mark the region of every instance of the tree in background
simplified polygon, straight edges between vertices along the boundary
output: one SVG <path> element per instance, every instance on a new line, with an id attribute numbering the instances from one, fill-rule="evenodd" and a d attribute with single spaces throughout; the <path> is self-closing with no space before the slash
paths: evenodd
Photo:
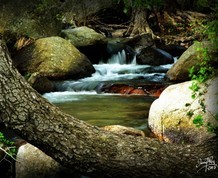
<path id="1" fill-rule="evenodd" d="M 167 0 L 116 0 L 119 4 L 123 3 L 124 7 L 124 12 L 130 16 L 130 23 L 127 31 L 125 35 L 128 36 L 133 36 L 139 34 L 146 33 L 150 33 L 154 36 L 153 29 L 151 29 L 151 23 L 149 23 L 151 17 L 152 15 L 154 20 L 156 24 L 156 28 L 160 28 L 158 23 L 162 23 L 159 16 L 158 18 L 157 15 L 158 13 L 163 15 L 163 11 L 167 11 L 168 16 L 172 21 L 176 21 L 173 16 L 172 14 L 176 14 L 176 16 L 181 16 L 181 19 L 184 21 L 183 17 L 188 18 L 183 14 L 182 16 L 177 13 L 177 11 L 182 11 L 189 10 L 209 13 L 214 11 L 218 5 L 217 0 L 211 0 L 213 1 L 205 0 L 177 0 L 173 1 Z M 166 20 L 165 18 L 164 21 Z M 178 24 L 173 24 L 176 25 Z"/>
<path id="2" fill-rule="evenodd" d="M 129 27 L 126 33 L 126 35 L 134 36 L 135 35 L 145 33 L 152 33 L 153 36 L 153 32 L 148 23 L 148 19 L 149 13 L 150 11 L 155 10 L 163 5 L 163 1 L 161 0 L 119 0 L 118 3 L 119 3 L 123 2 L 125 7 L 124 6 L 124 11 L 125 13 L 129 13 L 131 14 L 131 18 Z"/>

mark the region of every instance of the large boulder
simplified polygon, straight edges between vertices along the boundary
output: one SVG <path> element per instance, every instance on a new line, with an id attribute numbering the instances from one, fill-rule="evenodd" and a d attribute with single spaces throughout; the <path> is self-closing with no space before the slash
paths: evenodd
<path id="1" fill-rule="evenodd" d="M 148 48 L 144 48 L 136 55 L 136 59 L 138 64 L 147 65 L 157 66 L 160 65 L 170 64 L 174 62 L 173 56 L 166 52 L 160 49 L 152 47 L 146 47 Z"/>
<path id="2" fill-rule="evenodd" d="M 92 29 L 85 26 L 81 26 L 83 27 L 72 28 L 74 29 L 68 29 L 62 30 L 61 36 L 66 39 L 68 40 L 83 53 L 86 55 L 93 64 L 99 63 L 100 59 L 108 58 L 108 56 L 106 53 L 106 43 L 105 36 L 99 33 Z"/>
<path id="3" fill-rule="evenodd" d="M 142 33 L 144 34 L 137 35 L 131 38 L 128 38 L 124 39 L 124 43 L 129 46 L 133 48 L 136 51 L 142 48 L 151 47 L 155 47 L 155 42 L 153 38 L 152 39 L 152 34 L 150 33 Z"/>
<path id="4" fill-rule="evenodd" d="M 62 166 L 60 164 L 37 148 L 32 145 L 28 143 L 19 147 L 18 152 L 16 157 L 16 161 L 15 165 L 16 169 L 16 178 L 40 178 L 44 177 L 49 178 L 73 177 L 78 178 L 82 176 L 73 172 L 73 171 Z"/>
<path id="5" fill-rule="evenodd" d="M 31 75 L 29 78 L 26 78 L 28 82 L 37 92 L 42 94 L 48 92 L 52 92 L 56 90 L 54 83 L 51 82 L 53 81 L 48 80 L 46 77 L 41 75 L 41 74 L 37 72 L 32 74 Z"/>
<path id="6" fill-rule="evenodd" d="M 218 61 L 217 55 L 218 56 L 217 51 L 209 41 L 204 41 L 200 43 L 195 43 L 186 50 L 172 67 L 167 73 L 166 76 L 169 80 L 174 81 L 185 81 L 190 80 L 189 73 L 189 69 L 193 66 L 197 67 L 196 68 L 200 67 L 198 66 L 201 61 L 201 59 L 204 59 L 204 52 L 201 50 L 198 49 L 207 49 L 209 54 L 213 60 L 212 62 L 217 65 Z"/>
<path id="7" fill-rule="evenodd" d="M 30 45 L 21 49 L 18 53 L 13 60 L 15 65 L 18 69 L 23 75 L 31 74 L 37 72 L 46 77 L 53 79 L 64 79 L 69 78 L 76 79 L 86 77 L 91 75 L 95 70 L 88 58 L 77 49 L 68 41 L 60 37 L 50 37 L 46 38 L 42 38 L 37 40 Z"/>
<path id="8" fill-rule="evenodd" d="M 62 30 L 62 36 L 67 39 L 76 47 L 81 47 L 94 45 L 102 42 L 105 38 L 105 36 L 99 33 L 98 33 L 92 29 L 88 27 L 84 26 L 75 28 L 71 29 L 68 29 Z"/>
<path id="9" fill-rule="evenodd" d="M 214 136 L 214 133 L 208 132 L 208 127 L 204 126 L 208 123 L 210 123 L 216 127 L 218 124 L 214 116 L 217 115 L 218 107 L 217 101 L 218 101 L 217 91 L 218 81 L 218 77 L 217 77 L 209 82 L 209 87 L 203 83 L 200 87 L 202 91 L 208 91 L 200 96 L 192 100 L 192 91 L 189 87 L 192 85 L 192 81 L 182 83 L 169 86 L 163 91 L 159 98 L 153 102 L 150 108 L 148 120 L 148 123 L 151 130 L 156 136 L 165 141 L 169 142 L 184 143 L 182 142 L 191 143 L 199 143 L 204 141 Z M 193 119 L 202 114 L 204 125 L 199 127 L 199 128 L 193 123 Z M 206 107 L 206 112 L 203 112 L 202 101 Z"/>

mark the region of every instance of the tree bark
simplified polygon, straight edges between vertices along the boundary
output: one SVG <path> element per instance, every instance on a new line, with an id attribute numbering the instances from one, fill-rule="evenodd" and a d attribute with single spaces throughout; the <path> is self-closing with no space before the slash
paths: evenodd
<path id="1" fill-rule="evenodd" d="M 96 177 L 172 177 L 176 176 L 181 177 L 218 177 L 218 168 L 205 172 L 205 168 L 198 171 L 197 165 L 199 160 L 213 155 L 213 160 L 218 162 L 217 137 L 199 145 L 188 145 L 184 144 L 180 145 L 172 144 L 161 142 L 155 139 L 114 134 L 94 126 L 88 124 L 62 112 L 56 107 L 40 96 L 25 80 L 18 72 L 13 65 L 3 41 L 0 38 L 0 121 L 4 123 L 7 127 L 12 129 L 29 142 L 36 146 L 50 156 L 63 165 L 74 170 L 78 171 L 84 175 Z"/>
<path id="2" fill-rule="evenodd" d="M 128 35 L 133 36 L 145 33 L 151 33 L 153 37 L 154 36 L 153 32 L 149 25 L 147 21 L 147 10 L 143 8 L 137 8 L 133 9 L 132 13 L 132 17 L 131 22 L 126 33 Z"/>

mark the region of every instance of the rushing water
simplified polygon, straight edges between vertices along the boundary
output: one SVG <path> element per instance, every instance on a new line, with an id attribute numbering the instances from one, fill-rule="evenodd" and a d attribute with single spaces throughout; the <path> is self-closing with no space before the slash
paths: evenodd
<path id="1" fill-rule="evenodd" d="M 65 112 L 72 115 L 77 118 L 84 120 L 91 124 L 99 126 L 112 125 L 116 124 L 134 127 L 145 131 L 147 127 L 147 118 L 149 109 L 151 104 L 155 98 L 145 96 L 131 95 L 132 96 L 122 95 L 98 93 L 98 90 L 100 86 L 106 83 L 113 83 L 120 82 L 125 83 L 150 82 L 159 82 L 163 80 L 165 73 L 172 65 L 165 65 L 156 67 L 152 67 L 148 65 L 136 65 L 135 57 L 130 64 L 126 64 L 126 59 L 125 52 L 123 51 L 115 55 L 110 58 L 107 63 L 101 63 L 94 65 L 96 72 L 90 77 L 89 77 L 75 81 L 71 80 L 59 82 L 56 84 L 59 92 L 47 93 L 43 96 L 51 102 L 58 106 Z"/>

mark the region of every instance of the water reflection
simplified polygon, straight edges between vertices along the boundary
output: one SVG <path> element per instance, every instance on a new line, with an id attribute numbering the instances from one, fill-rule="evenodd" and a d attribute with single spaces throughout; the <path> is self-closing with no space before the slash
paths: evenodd
<path id="1" fill-rule="evenodd" d="M 143 130 L 147 129 L 147 122 L 148 112 L 151 104 L 155 98 L 143 96 L 131 95 L 109 95 L 111 94 L 105 95 L 99 95 L 88 93 L 83 93 L 79 94 L 74 92 L 57 92 L 53 93 L 48 93 L 43 96 L 52 102 L 59 107 L 65 112 L 77 118 L 85 121 L 93 125 L 99 126 L 112 125 L 119 125 L 128 126 L 136 128 Z"/>

